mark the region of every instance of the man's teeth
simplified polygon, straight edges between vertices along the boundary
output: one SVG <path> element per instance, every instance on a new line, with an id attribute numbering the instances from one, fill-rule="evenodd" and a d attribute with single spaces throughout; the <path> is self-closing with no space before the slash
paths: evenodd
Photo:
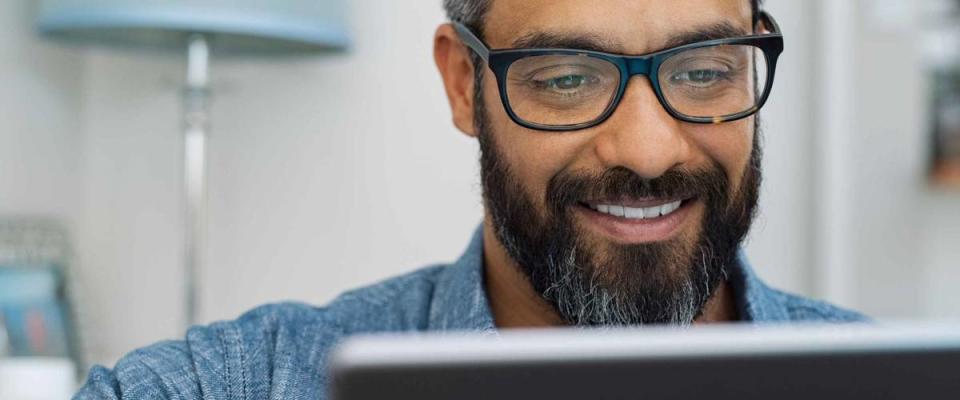
<path id="1" fill-rule="evenodd" d="M 676 201 L 657 206 L 641 208 L 633 208 L 620 205 L 607 205 L 603 204 L 597 205 L 591 205 L 591 208 L 597 211 L 619 217 L 624 217 L 628 219 L 646 219 L 655 218 L 669 214 L 677 210 L 683 201 Z"/>

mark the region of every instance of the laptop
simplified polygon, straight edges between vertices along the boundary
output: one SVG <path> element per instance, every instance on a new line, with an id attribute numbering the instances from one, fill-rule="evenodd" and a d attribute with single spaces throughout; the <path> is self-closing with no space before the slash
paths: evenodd
<path id="1" fill-rule="evenodd" d="M 653 328 L 612 330 L 569 329 L 551 330 L 507 331 L 498 334 L 432 333 L 351 337 L 333 350 L 328 366 L 330 395 L 336 400 L 408 399 L 430 400 L 469 399 L 547 399 L 551 400 L 628 399 L 960 399 L 960 325 L 845 325 L 824 326 L 806 325 L 755 326 L 743 325 L 707 326 L 690 329 Z"/>

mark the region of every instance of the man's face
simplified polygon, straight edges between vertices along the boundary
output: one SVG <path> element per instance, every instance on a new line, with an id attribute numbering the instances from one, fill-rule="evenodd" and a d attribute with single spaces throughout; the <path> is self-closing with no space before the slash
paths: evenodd
<path id="1" fill-rule="evenodd" d="M 544 132 L 521 127 L 508 117 L 499 99 L 495 76 L 486 68 L 474 114 L 476 134 L 481 141 L 483 186 L 488 217 L 501 244 L 534 286 L 570 324 L 607 325 L 655 323 L 690 323 L 697 317 L 722 278 L 749 226 L 755 205 L 759 178 L 759 150 L 755 145 L 755 118 L 719 124 L 704 125 L 682 122 L 672 118 L 658 101 L 646 77 L 634 76 L 616 112 L 604 123 L 588 129 L 569 132 Z M 491 48 L 513 48 L 517 39 L 540 34 L 598 39 L 613 53 L 640 55 L 663 49 L 672 38 L 725 23 L 752 33 L 750 3 L 743 0 L 494 0 L 485 22 L 484 39 Z"/>

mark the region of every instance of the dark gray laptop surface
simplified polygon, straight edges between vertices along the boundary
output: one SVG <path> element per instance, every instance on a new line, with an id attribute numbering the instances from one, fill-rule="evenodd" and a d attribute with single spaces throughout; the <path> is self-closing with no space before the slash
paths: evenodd
<path id="1" fill-rule="evenodd" d="M 335 349 L 328 370 L 333 400 L 411 399 L 429 400 L 440 399 L 756 399 L 960 399 L 960 325 L 929 325 L 869 326 L 858 325 L 753 327 L 745 326 L 719 326 L 688 329 L 598 330 L 551 330 L 508 332 L 495 335 L 435 334 L 354 337 Z"/>

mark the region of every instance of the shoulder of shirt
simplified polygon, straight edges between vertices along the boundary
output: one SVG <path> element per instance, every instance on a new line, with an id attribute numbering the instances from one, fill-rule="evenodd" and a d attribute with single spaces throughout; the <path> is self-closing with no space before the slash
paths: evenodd
<path id="1" fill-rule="evenodd" d="M 872 322 L 872 319 L 858 312 L 834 305 L 827 302 L 787 292 L 770 286 L 756 275 L 742 250 L 737 257 L 738 261 L 735 268 L 731 269 L 729 278 L 734 287 L 738 292 L 738 303 L 745 320 L 757 323 L 807 322 L 818 323 Z"/>
<path id="2" fill-rule="evenodd" d="M 774 288 L 768 288 L 772 296 L 778 301 L 788 314 L 790 321 L 803 322 L 872 322 L 870 318 L 858 312 L 851 310 L 823 301 L 790 293 Z"/>
<path id="3" fill-rule="evenodd" d="M 130 399 L 205 398 L 212 393 L 212 398 L 271 398 L 270 382 L 285 376 L 314 376 L 317 381 L 297 387 L 296 395 L 307 398 L 323 398 L 323 391 L 325 375 L 313 373 L 294 374 L 298 370 L 323 368 L 330 349 L 346 335 L 368 332 L 420 330 L 426 327 L 434 286 L 444 265 L 424 268 L 365 287 L 345 292 L 325 306 L 319 307 L 293 302 L 263 305 L 248 311 L 236 319 L 190 328 L 184 340 L 166 341 L 136 350 L 124 356 L 112 370 L 97 365 L 90 370 L 86 383 L 74 399 Z"/>

